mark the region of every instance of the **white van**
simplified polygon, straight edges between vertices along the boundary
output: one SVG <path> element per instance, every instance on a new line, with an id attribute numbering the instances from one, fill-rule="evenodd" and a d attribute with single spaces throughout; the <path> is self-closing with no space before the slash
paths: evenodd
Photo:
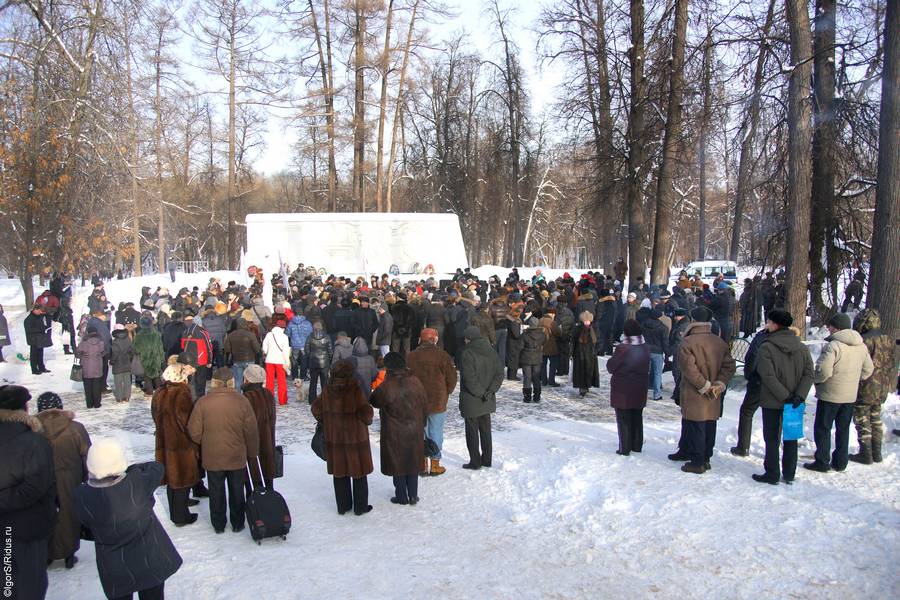
<path id="1" fill-rule="evenodd" d="M 699 273 L 702 280 L 706 283 L 712 283 L 718 274 L 722 274 L 725 281 L 733 284 L 737 282 L 737 263 L 730 261 L 714 260 L 692 262 L 684 269 L 690 278 L 693 278 L 695 274 Z"/>

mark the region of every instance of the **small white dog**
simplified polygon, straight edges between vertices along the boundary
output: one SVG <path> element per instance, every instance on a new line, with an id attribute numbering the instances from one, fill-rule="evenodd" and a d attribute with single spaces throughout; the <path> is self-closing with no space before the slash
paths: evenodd
<path id="1" fill-rule="evenodd" d="M 305 403 L 307 398 L 308 390 L 308 386 L 305 386 L 302 379 L 297 378 L 293 381 L 295 388 L 296 392 L 296 396 L 297 402 L 301 403 Z"/>

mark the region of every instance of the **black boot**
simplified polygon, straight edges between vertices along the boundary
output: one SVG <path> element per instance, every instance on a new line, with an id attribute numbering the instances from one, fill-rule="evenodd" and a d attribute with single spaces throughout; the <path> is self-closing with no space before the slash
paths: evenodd
<path id="1" fill-rule="evenodd" d="M 882 449 L 880 441 L 876 442 L 873 441 L 871 449 L 872 459 L 874 463 L 881 463 L 883 459 L 882 454 Z"/>
<path id="2" fill-rule="evenodd" d="M 529 388 L 523 388 L 523 398 L 525 403 L 531 403 L 532 401 L 532 390 Z"/>
<path id="3" fill-rule="evenodd" d="M 67 557 L 64 562 L 66 570 L 67 569 L 72 569 L 77 562 L 78 562 L 78 558 L 74 555 Z"/>
<path id="4" fill-rule="evenodd" d="M 873 455 L 871 446 L 861 443 L 858 454 L 850 455 L 849 460 L 860 464 L 869 465 L 873 463 Z"/>
<path id="5" fill-rule="evenodd" d="M 535 390 L 533 396 L 533 400 L 531 400 L 535 403 L 540 403 L 541 399 L 541 390 Z"/>
<path id="6" fill-rule="evenodd" d="M 72 355 L 73 353 L 71 350 L 70 345 L 65 345 L 63 346 L 64 350 L 64 354 L 67 355 Z"/>

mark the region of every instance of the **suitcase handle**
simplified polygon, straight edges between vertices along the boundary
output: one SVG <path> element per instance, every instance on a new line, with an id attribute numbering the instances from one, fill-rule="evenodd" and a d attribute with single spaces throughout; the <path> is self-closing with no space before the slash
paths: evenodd
<path id="1" fill-rule="evenodd" d="M 257 454 L 256 459 L 256 463 L 258 467 L 258 471 L 262 485 L 263 489 L 265 489 L 265 480 L 259 456 Z M 250 470 L 250 464 L 248 460 L 246 467 L 251 492 L 256 490 L 253 484 L 252 474 Z"/>

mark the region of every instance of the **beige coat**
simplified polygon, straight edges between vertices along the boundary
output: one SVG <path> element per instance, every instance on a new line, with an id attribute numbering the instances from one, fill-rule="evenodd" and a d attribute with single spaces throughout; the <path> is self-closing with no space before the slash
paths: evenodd
<path id="1" fill-rule="evenodd" d="M 827 338 L 828 343 L 822 351 L 815 366 L 814 379 L 817 399 L 834 403 L 848 404 L 856 401 L 860 380 L 868 379 L 874 373 L 874 365 L 861 335 L 852 329 L 844 329 L 836 332 Z"/>
<path id="2" fill-rule="evenodd" d="M 202 466 L 210 471 L 220 471 L 243 470 L 249 458 L 255 458 L 259 452 L 258 426 L 255 414 L 247 398 L 232 388 L 212 388 L 209 393 L 197 400 L 188 422 L 188 432 L 192 440 L 200 446 Z"/>
<path id="3" fill-rule="evenodd" d="M 727 385 L 736 370 L 735 360 L 731 357 L 728 344 L 711 332 L 709 323 L 695 322 L 687 327 L 677 355 L 678 365 L 682 375 L 682 382 L 680 390 L 680 399 L 683 418 L 689 421 L 705 421 L 720 419 L 722 412 L 722 400 L 711 393 L 711 388 L 716 381 Z"/>

